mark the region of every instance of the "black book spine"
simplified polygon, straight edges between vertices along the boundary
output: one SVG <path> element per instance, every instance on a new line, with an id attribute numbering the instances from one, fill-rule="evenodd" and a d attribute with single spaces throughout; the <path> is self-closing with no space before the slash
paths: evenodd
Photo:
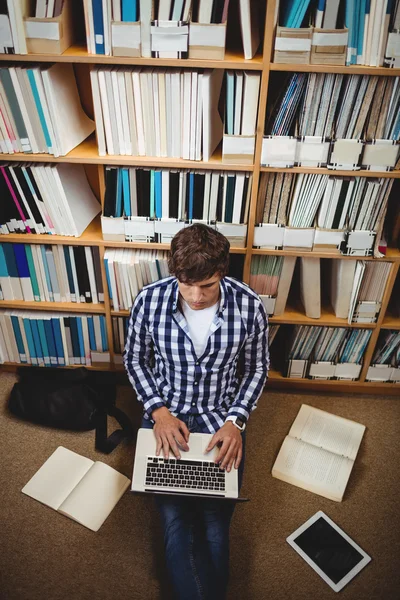
<path id="1" fill-rule="evenodd" d="M 193 211 L 193 219 L 203 219 L 204 198 L 205 174 L 201 173 L 196 173 L 194 176 L 194 188 Z"/>
<path id="2" fill-rule="evenodd" d="M 118 171 L 116 167 L 106 167 L 105 172 L 105 185 L 106 183 L 104 202 L 103 211 L 103 215 L 107 217 L 115 217 L 115 202 L 117 190 L 117 177 Z"/>
<path id="3" fill-rule="evenodd" d="M 245 223 L 247 219 L 247 215 L 245 215 L 246 203 L 247 196 L 248 192 L 249 180 L 249 176 L 250 175 L 246 174 L 244 182 L 241 211 L 240 218 L 240 224 Z"/>
<path id="4" fill-rule="evenodd" d="M 169 217 L 172 218 L 178 219 L 179 189 L 179 172 L 171 171 L 169 173 Z"/>
<path id="5" fill-rule="evenodd" d="M 92 302 L 92 298 L 90 288 L 89 278 L 87 268 L 86 260 L 85 251 L 83 246 L 74 246 L 73 249 L 77 274 L 78 282 L 79 287 L 81 295 L 81 301 L 88 303 Z"/>
<path id="6" fill-rule="evenodd" d="M 224 177 L 222 174 L 219 176 L 218 193 L 217 199 L 216 216 L 216 220 L 220 222 L 222 221 L 222 205 L 223 201 L 224 185 Z"/>
<path id="7" fill-rule="evenodd" d="M 100 259 L 99 248 L 97 247 L 91 247 L 91 251 L 92 255 L 95 274 L 96 286 L 99 298 L 99 301 L 104 302 L 104 292 L 102 279 Z"/>

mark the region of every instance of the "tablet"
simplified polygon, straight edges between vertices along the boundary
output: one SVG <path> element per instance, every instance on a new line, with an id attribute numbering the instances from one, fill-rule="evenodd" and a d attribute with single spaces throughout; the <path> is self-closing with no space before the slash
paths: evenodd
<path id="1" fill-rule="evenodd" d="M 288 537 L 287 541 L 333 590 L 339 592 L 358 573 L 371 561 L 370 557 L 339 527 L 326 515 L 321 511 L 319 511 Z"/>

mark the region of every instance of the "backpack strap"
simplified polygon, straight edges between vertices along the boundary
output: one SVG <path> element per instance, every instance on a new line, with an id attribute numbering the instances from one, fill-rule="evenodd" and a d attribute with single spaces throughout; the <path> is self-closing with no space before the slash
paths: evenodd
<path id="1" fill-rule="evenodd" d="M 103 409 L 98 409 L 96 415 L 95 448 L 101 452 L 109 455 L 124 439 L 133 437 L 133 426 L 128 416 L 122 410 L 111 404 Z M 108 415 L 114 417 L 118 422 L 122 429 L 115 430 L 111 435 L 107 437 L 107 421 Z"/>

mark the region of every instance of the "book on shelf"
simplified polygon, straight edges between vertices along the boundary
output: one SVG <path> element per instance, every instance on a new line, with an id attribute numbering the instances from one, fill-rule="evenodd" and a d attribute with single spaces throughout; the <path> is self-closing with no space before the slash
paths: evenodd
<path id="1" fill-rule="evenodd" d="M 382 330 L 380 333 L 371 361 L 371 365 L 389 365 L 395 367 L 397 370 L 400 366 L 400 332 L 393 330 Z"/>
<path id="2" fill-rule="evenodd" d="M 302 378 L 306 376 L 314 377 L 313 373 L 309 372 L 309 367 L 317 362 L 329 363 L 337 366 L 330 370 L 329 375 L 322 378 L 327 379 L 334 377 L 338 379 L 357 379 L 361 371 L 362 360 L 373 330 L 335 327 L 309 326 L 298 325 L 293 328 L 285 353 L 286 362 L 285 367 L 286 377 Z"/>
<path id="3" fill-rule="evenodd" d="M 218 69 L 203 71 L 155 68 L 129 69 L 121 67 L 96 67 L 91 72 L 95 119 L 100 154 L 154 156 L 208 161 L 222 138 L 222 121 L 218 111 L 218 105 L 222 83 L 223 71 Z"/>
<path id="4" fill-rule="evenodd" d="M 106 324 L 104 315 L 81 314 L 77 315 L 53 312 L 20 310 L 0 310 L 0 363 L 7 362 L 49 367 L 75 365 L 90 366 L 94 363 L 109 363 L 110 359 L 107 336 Z"/>
<path id="5" fill-rule="evenodd" d="M 91 303 L 96 304 L 104 302 L 104 295 L 102 282 L 99 251 L 98 247 L 77 247 L 61 245 L 17 244 L 4 243 L 0 245 L 0 298 L 5 301 L 22 300 L 33 302 L 54 302 Z"/>
<path id="6" fill-rule="evenodd" d="M 99 54 L 123 56 L 135 56 L 165 58 L 215 58 L 219 60 L 224 58 L 226 30 L 230 0 L 163 0 L 159 1 L 146 0 L 112 0 L 112 3 L 105 3 L 100 0 L 84 0 L 84 10 L 87 46 L 89 54 Z M 246 0 L 240 0 L 240 9 L 241 29 L 245 59 L 253 58 L 259 44 L 258 16 L 253 3 Z"/>
<path id="7" fill-rule="evenodd" d="M 300 297 L 307 317 L 319 319 L 321 315 L 321 273 L 320 258 L 308 257 L 300 257 Z"/>
<path id="8" fill-rule="evenodd" d="M 327 412 L 308 405 L 303 404 L 288 434 L 284 440 L 272 469 L 272 476 L 276 478 L 306 490 L 338 502 L 342 501 L 361 443 L 365 430 L 365 426 L 348 419 Z"/>
<path id="9" fill-rule="evenodd" d="M 398 141 L 400 134 L 400 86 L 396 77 L 309 73 L 294 73 L 288 76 L 286 84 L 280 88 L 275 101 L 270 101 L 265 130 L 266 135 L 318 136 L 323 139 L 386 140 Z"/>
<path id="10" fill-rule="evenodd" d="M 112 319 L 113 346 L 114 352 L 114 363 L 122 364 L 122 355 L 124 351 L 125 345 L 128 329 L 129 317 L 117 317 L 113 316 Z"/>
<path id="11" fill-rule="evenodd" d="M 279 316 L 284 312 L 296 262 L 296 257 L 287 256 L 285 257 L 261 255 L 252 256 L 249 284 L 255 292 L 259 294 L 263 300 L 268 314 Z"/>
<path id="12" fill-rule="evenodd" d="M 332 33 L 337 38 L 332 38 L 331 46 L 343 46 L 343 39 L 337 37 L 338 31 L 348 30 L 348 38 L 344 44 L 347 48 L 345 56 L 347 65 L 357 65 L 382 66 L 389 32 L 398 30 L 400 18 L 399 2 L 381 1 L 363 2 L 359 3 L 348 0 L 320 0 L 316 2 L 292 0 L 281 0 L 279 7 L 279 25 L 289 28 L 301 30 L 310 26 L 323 34 Z M 325 46 L 329 43 L 329 38 L 322 39 Z"/>
<path id="13" fill-rule="evenodd" d="M 93 531 L 98 531 L 130 485 L 130 481 L 127 477 L 105 463 L 100 461 L 95 462 L 66 448 L 59 446 L 34 475 L 22 490 L 23 493 L 88 528 Z"/>
<path id="14" fill-rule="evenodd" d="M 91 189 L 83 165 L 64 163 L 54 164 L 29 163 L 18 165 L 10 163 L 5 163 L 0 166 L 0 188 L 3 200 L 0 210 L 0 230 L 1 234 L 20 233 L 53 234 L 80 237 L 92 220 L 101 210 L 100 204 Z"/>
<path id="15" fill-rule="evenodd" d="M 230 171 L 226 172 L 210 171 L 139 168 L 106 167 L 105 172 L 106 187 L 103 213 L 104 217 L 123 217 L 127 218 L 144 217 L 151 219 L 171 219 L 187 221 L 195 219 L 210 222 L 218 221 L 226 223 L 247 223 L 252 179 L 251 173 Z"/>
<path id="16" fill-rule="evenodd" d="M 116 311 L 122 309 L 129 311 L 137 295 L 144 286 L 170 276 L 167 261 L 167 251 L 149 250 L 136 250 L 124 248 L 125 249 L 106 249 L 104 255 L 104 262 L 107 278 L 109 295 L 111 304 Z"/>
<path id="17" fill-rule="evenodd" d="M 82 107 L 72 64 L 59 63 L 32 67 L 9 66 L 0 68 L 0 89 L 3 105 L 0 145 L 2 153 L 26 152 L 31 153 L 47 153 L 56 156 L 64 156 L 88 137 L 95 130 L 95 124 L 86 114 Z"/>

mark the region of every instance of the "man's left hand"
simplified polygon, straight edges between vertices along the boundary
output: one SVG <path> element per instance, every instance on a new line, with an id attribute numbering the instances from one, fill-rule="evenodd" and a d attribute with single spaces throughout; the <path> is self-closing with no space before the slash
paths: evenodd
<path id="1" fill-rule="evenodd" d="M 229 473 L 233 465 L 238 469 L 242 458 L 242 437 L 240 431 L 232 422 L 228 421 L 214 434 L 206 449 L 206 453 L 210 451 L 218 444 L 220 447 L 219 452 L 215 460 L 215 463 L 220 464 L 221 469 L 226 469 Z"/>

